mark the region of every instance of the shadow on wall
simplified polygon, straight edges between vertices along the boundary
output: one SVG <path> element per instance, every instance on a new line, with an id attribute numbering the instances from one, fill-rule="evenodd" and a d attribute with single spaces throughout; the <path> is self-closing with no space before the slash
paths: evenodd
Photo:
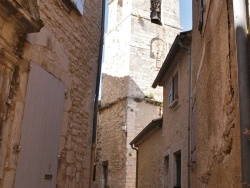
<path id="1" fill-rule="evenodd" d="M 101 96 L 102 105 L 104 105 L 106 103 L 111 103 L 117 100 L 128 96 L 133 97 L 143 98 L 146 96 L 145 95 L 138 85 L 135 83 L 133 79 L 129 76 L 119 77 L 113 76 L 103 73 L 102 76 L 102 98 Z"/>

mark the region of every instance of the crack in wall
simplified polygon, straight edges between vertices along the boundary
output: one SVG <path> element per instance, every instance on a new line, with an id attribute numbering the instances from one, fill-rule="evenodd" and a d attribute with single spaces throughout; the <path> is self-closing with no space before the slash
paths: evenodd
<path id="1" fill-rule="evenodd" d="M 235 127 L 236 123 L 235 121 L 236 115 L 235 109 L 236 103 L 234 88 L 232 81 L 232 74 L 233 69 L 232 65 L 233 61 L 232 58 L 233 54 L 232 56 L 231 31 L 231 26 L 232 26 L 230 13 L 231 3 L 227 0 L 226 3 L 227 14 L 227 18 L 228 24 L 227 22 L 228 32 L 228 51 L 227 58 L 228 68 L 227 73 L 226 73 L 228 78 L 227 81 L 227 86 L 224 98 L 225 98 L 225 100 L 223 106 L 223 110 L 225 114 L 224 129 L 222 139 L 223 137 L 223 141 L 219 147 L 213 147 L 211 151 L 211 156 L 209 156 L 208 170 L 199 177 L 198 176 L 199 181 L 200 181 L 205 184 L 208 185 L 211 177 L 213 173 L 212 172 L 215 166 L 216 165 L 221 163 L 225 160 L 226 156 L 230 155 L 233 148 L 233 141 L 234 141 L 233 137 L 232 132 Z"/>

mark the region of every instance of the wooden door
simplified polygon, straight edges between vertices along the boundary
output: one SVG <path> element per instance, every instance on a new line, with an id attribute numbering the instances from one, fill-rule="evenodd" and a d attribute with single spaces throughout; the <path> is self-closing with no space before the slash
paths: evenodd
<path id="1" fill-rule="evenodd" d="M 57 165 L 58 161 L 59 143 L 62 121 L 63 108 L 64 104 L 65 87 L 59 80 L 37 65 L 32 64 L 31 67 L 28 84 L 22 128 L 20 144 L 20 152 L 18 158 L 17 168 L 14 188 L 55 188 L 56 186 Z"/>

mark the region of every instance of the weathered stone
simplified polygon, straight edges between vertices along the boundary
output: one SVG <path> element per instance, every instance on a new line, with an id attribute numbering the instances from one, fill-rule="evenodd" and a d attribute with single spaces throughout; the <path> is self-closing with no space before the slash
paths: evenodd
<path id="1" fill-rule="evenodd" d="M 28 83 L 29 73 L 29 65 L 31 62 L 40 66 L 59 80 L 66 86 L 67 91 L 65 97 L 65 103 L 60 135 L 62 135 L 59 150 L 61 157 L 58 168 L 58 185 L 65 187 L 80 185 L 87 188 L 89 182 L 82 178 L 74 179 L 75 173 L 68 174 L 68 178 L 66 178 L 66 170 L 64 166 L 66 163 L 70 163 L 74 169 L 80 169 L 87 168 L 86 173 L 90 173 L 90 157 L 84 155 L 90 155 L 90 149 L 88 140 L 91 136 L 92 132 L 90 132 L 88 127 L 92 126 L 93 106 L 93 94 L 95 91 L 96 76 L 99 53 L 101 28 L 101 3 L 97 0 L 86 0 L 84 4 L 84 16 L 79 15 L 74 8 L 69 12 L 65 8 L 63 1 L 43 0 L 38 0 L 37 6 L 33 5 L 36 1 L 30 0 L 29 3 L 23 3 L 27 1 L 13 1 L 7 0 L 0 3 L 0 39 L 0 54 L 1 58 L 0 73 L 0 131 L 1 137 L 0 158 L 0 187 L 13 187 L 18 156 L 17 152 L 13 151 L 14 145 L 18 145 L 20 142 L 22 126 L 22 119 L 24 114 L 26 91 Z M 81 163 L 79 167 L 74 158 L 74 153 L 78 153 L 78 158 L 89 160 L 84 165 Z M 73 147 L 73 139 L 78 141 L 77 147 Z M 14 173 L 6 173 L 9 168 L 13 169 Z M 5 104 L 8 99 L 12 101 L 11 105 Z M 43 29 L 39 32 L 42 26 L 43 21 Z M 24 39 L 27 33 L 27 40 Z"/>
<path id="2" fill-rule="evenodd" d="M 74 155 L 74 151 L 67 151 L 66 158 L 66 162 L 71 164 L 75 162 Z"/>
<path id="3" fill-rule="evenodd" d="M 131 148 L 129 144 L 132 139 L 153 119 L 161 116 L 160 107 L 150 100 L 144 99 L 144 97 L 154 97 L 155 100 L 162 101 L 162 89 L 159 88 L 155 90 L 151 86 L 159 70 L 159 66 L 156 61 L 163 61 L 171 43 L 173 43 L 176 34 L 180 32 L 179 17 L 179 1 L 162 1 L 161 17 L 162 25 L 158 25 L 151 22 L 150 17 L 150 1 L 144 0 L 131 1 L 127 0 L 120 1 L 115 0 L 109 2 L 109 7 L 107 31 L 105 39 L 105 55 L 102 82 L 102 92 L 101 107 L 99 111 L 97 141 L 97 153 L 98 159 L 97 166 L 96 187 L 101 187 L 103 180 L 103 162 L 108 162 L 108 173 L 107 184 L 111 187 L 123 188 L 135 187 L 135 158 L 130 158 L 127 153 L 131 153 L 134 157 L 137 153 Z"/>

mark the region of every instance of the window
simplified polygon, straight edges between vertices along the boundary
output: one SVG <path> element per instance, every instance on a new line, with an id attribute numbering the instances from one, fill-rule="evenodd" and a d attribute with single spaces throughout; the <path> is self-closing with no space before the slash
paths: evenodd
<path id="1" fill-rule="evenodd" d="M 169 156 L 166 156 L 164 159 L 164 167 L 163 171 L 164 175 L 163 177 L 164 183 L 164 188 L 168 188 L 169 186 L 169 175 L 170 177 L 169 170 Z"/>
<path id="2" fill-rule="evenodd" d="M 169 99 L 169 107 L 171 107 L 176 104 L 177 104 L 179 96 L 178 98 L 178 73 L 175 73 L 177 74 L 173 77 L 172 78 L 170 82 L 170 86 Z"/>
<path id="3" fill-rule="evenodd" d="M 199 21 L 198 22 L 198 29 L 200 32 L 201 33 L 202 32 L 203 22 L 203 0 L 198 0 L 198 15 L 199 13 L 198 17 Z"/>
<path id="4" fill-rule="evenodd" d="M 181 153 L 180 151 L 174 154 L 175 158 L 175 183 L 174 188 L 181 188 Z"/>
<path id="5" fill-rule="evenodd" d="M 151 6 L 150 11 L 151 9 L 151 16 L 150 14 L 151 20 L 151 22 L 157 24 L 161 25 L 161 0 L 151 0 Z"/>
<path id="6" fill-rule="evenodd" d="M 103 169 L 103 188 L 107 188 L 108 186 L 108 161 L 103 161 L 102 165 Z"/>
<path id="7" fill-rule="evenodd" d="M 192 108 L 192 117 L 191 121 L 192 119 L 191 130 L 191 162 L 194 163 L 196 162 L 196 106 L 194 103 L 194 106 Z"/>

